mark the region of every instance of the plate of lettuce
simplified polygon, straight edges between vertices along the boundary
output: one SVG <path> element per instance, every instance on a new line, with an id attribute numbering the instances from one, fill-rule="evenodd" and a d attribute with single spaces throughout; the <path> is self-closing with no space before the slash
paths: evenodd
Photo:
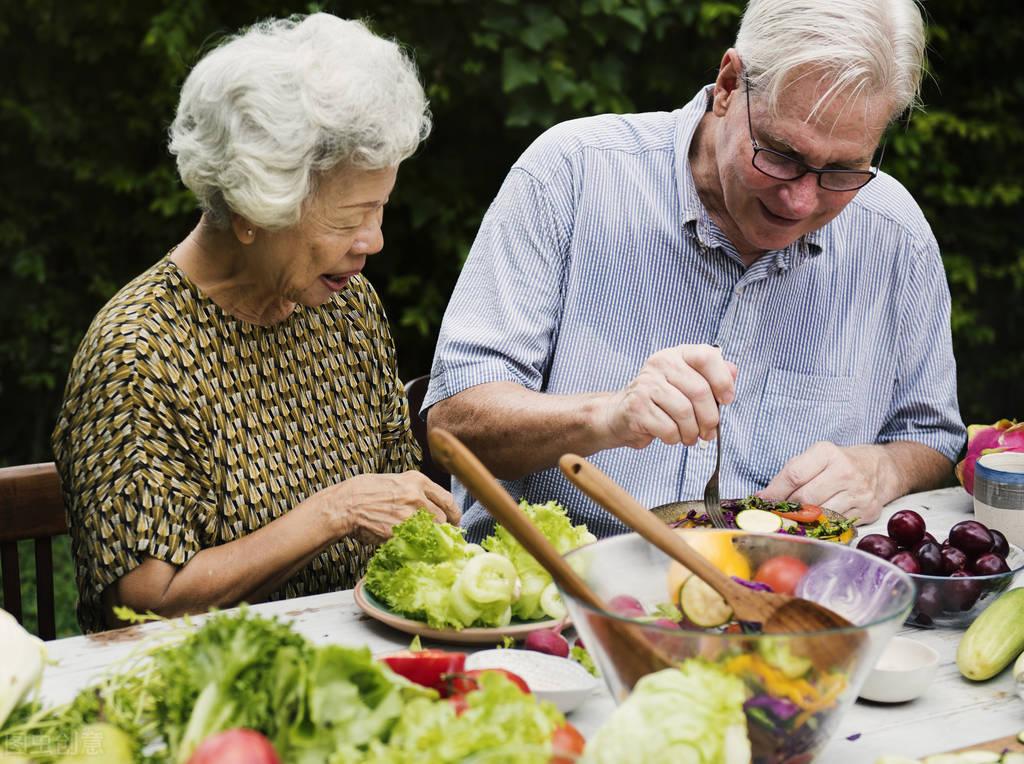
<path id="1" fill-rule="evenodd" d="M 566 619 L 566 609 L 550 576 L 503 527 L 497 525 L 493 534 L 477 544 L 467 542 L 460 528 L 436 522 L 431 513 L 421 510 L 393 529 L 393 536 L 378 549 L 354 592 L 355 602 L 367 615 L 400 631 L 440 641 L 476 644 L 493 644 L 506 636 L 516 638 Z M 521 501 L 520 508 L 562 554 L 596 540 L 583 524 L 575 527 L 559 503 L 533 504 Z"/>

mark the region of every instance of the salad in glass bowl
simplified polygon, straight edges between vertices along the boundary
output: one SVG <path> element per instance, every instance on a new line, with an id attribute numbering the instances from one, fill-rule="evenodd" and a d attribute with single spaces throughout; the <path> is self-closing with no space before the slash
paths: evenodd
<path id="1" fill-rule="evenodd" d="M 801 633 L 763 633 L 759 624 L 736 621 L 726 603 L 712 589 L 635 533 L 606 539 L 570 552 L 565 558 L 609 608 L 601 611 L 563 593 L 571 618 L 616 700 L 621 703 L 608 725 L 622 739 L 618 747 L 593 746 L 598 761 L 614 761 L 615 751 L 631 751 L 627 760 L 751 761 L 755 764 L 793 764 L 810 762 L 822 748 L 856 694 L 883 646 L 902 624 L 915 598 L 911 577 L 887 562 L 847 546 L 789 534 L 693 529 L 679 532 L 722 571 L 754 587 L 794 594 L 827 606 L 854 624 L 851 628 Z M 639 677 L 627 672 L 619 644 L 608 635 L 621 632 L 624 626 L 668 657 L 668 666 Z M 851 649 L 834 651 L 817 649 L 826 639 L 841 639 Z"/>

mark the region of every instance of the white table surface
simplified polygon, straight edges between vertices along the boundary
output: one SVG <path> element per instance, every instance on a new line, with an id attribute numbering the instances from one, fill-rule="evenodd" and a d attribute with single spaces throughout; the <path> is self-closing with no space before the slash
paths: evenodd
<path id="1" fill-rule="evenodd" d="M 955 665 L 955 654 L 961 631 L 904 629 L 900 633 L 931 644 L 942 656 L 938 674 L 926 695 L 909 703 L 894 705 L 870 704 L 859 701 L 848 712 L 836 735 L 817 760 L 829 764 L 871 764 L 879 754 L 890 753 L 919 756 L 978 743 L 1024 730 L 1024 702 L 1017 697 L 1009 670 L 989 682 L 973 683 L 961 677 Z M 407 647 L 410 638 L 367 618 L 355 604 L 350 590 L 255 606 L 260 613 L 276 615 L 291 621 L 297 630 L 315 643 L 333 643 L 369 646 L 375 654 Z M 43 700 L 50 703 L 64 702 L 132 650 L 142 636 L 162 627 L 158 624 L 148 624 L 94 635 L 66 638 L 48 643 L 49 656 L 57 663 L 46 670 L 42 686 Z M 971 498 L 958 487 L 907 496 L 888 505 L 878 525 L 860 528 L 861 535 L 869 533 L 897 509 L 912 508 L 924 515 L 929 528 L 943 532 L 956 522 L 972 515 Z M 602 690 L 568 717 L 586 735 L 591 735 L 614 708 L 610 695 Z"/>

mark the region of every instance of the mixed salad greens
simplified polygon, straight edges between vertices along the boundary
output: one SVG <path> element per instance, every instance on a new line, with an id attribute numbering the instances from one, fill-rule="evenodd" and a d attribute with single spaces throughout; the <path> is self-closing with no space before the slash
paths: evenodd
<path id="1" fill-rule="evenodd" d="M 551 703 L 539 702 L 510 677 L 487 671 L 462 682 L 461 705 L 441 700 L 437 691 L 407 679 L 370 655 L 368 647 L 314 646 L 284 623 L 243 610 L 212 615 L 197 629 L 188 621 L 158 632 L 100 682 L 80 692 L 68 705 L 45 709 L 36 701 L 22 702 L 0 726 L 0 761 L 15 756 L 34 764 L 89 762 L 108 764 L 181 764 L 200 760 L 192 757 L 203 743 L 224 732 L 246 728 L 264 735 L 281 761 L 291 764 L 403 764 L 422 761 L 443 763 L 476 760 L 549 764 L 557 732 L 565 735 L 566 720 Z M 93 757 L 79 744 L 84 736 L 95 742 Z M 122 610 L 121 618 L 135 615 Z"/>
<path id="2" fill-rule="evenodd" d="M 853 538 L 856 519 L 839 518 L 814 505 L 783 501 L 770 501 L 754 496 L 749 496 L 743 499 L 722 501 L 723 516 L 728 527 L 752 531 L 777 532 L 843 543 L 847 543 Z M 675 527 L 714 527 L 706 513 L 691 510 L 671 524 Z"/>
<path id="3" fill-rule="evenodd" d="M 367 590 L 394 612 L 416 620 L 424 621 L 434 628 L 460 629 L 472 626 L 495 627 L 506 626 L 515 618 L 524 621 L 565 618 L 566 609 L 550 576 L 501 525 L 480 545 L 467 543 L 460 528 L 438 523 L 426 510 L 421 510 L 393 529 L 393 536 L 379 548 L 370 562 L 365 580 Z M 519 506 L 561 554 L 596 540 L 583 525 L 573 526 L 564 509 L 556 502 L 532 505 L 523 500 Z"/>

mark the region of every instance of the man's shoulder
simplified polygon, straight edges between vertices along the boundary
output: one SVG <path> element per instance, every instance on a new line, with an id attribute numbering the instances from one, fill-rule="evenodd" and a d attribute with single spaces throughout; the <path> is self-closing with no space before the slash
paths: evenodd
<path id="1" fill-rule="evenodd" d="M 570 120 L 555 125 L 540 135 L 518 160 L 515 166 L 541 179 L 564 164 L 590 154 L 623 154 L 630 155 L 674 150 L 678 112 L 650 112 L 633 114 L 604 114 Z"/>
<path id="2" fill-rule="evenodd" d="M 885 220 L 899 229 L 919 246 L 934 241 L 932 230 L 921 208 L 908 190 L 895 178 L 883 172 L 879 172 L 877 177 L 859 192 L 850 206 L 854 215 L 872 221 Z"/>

